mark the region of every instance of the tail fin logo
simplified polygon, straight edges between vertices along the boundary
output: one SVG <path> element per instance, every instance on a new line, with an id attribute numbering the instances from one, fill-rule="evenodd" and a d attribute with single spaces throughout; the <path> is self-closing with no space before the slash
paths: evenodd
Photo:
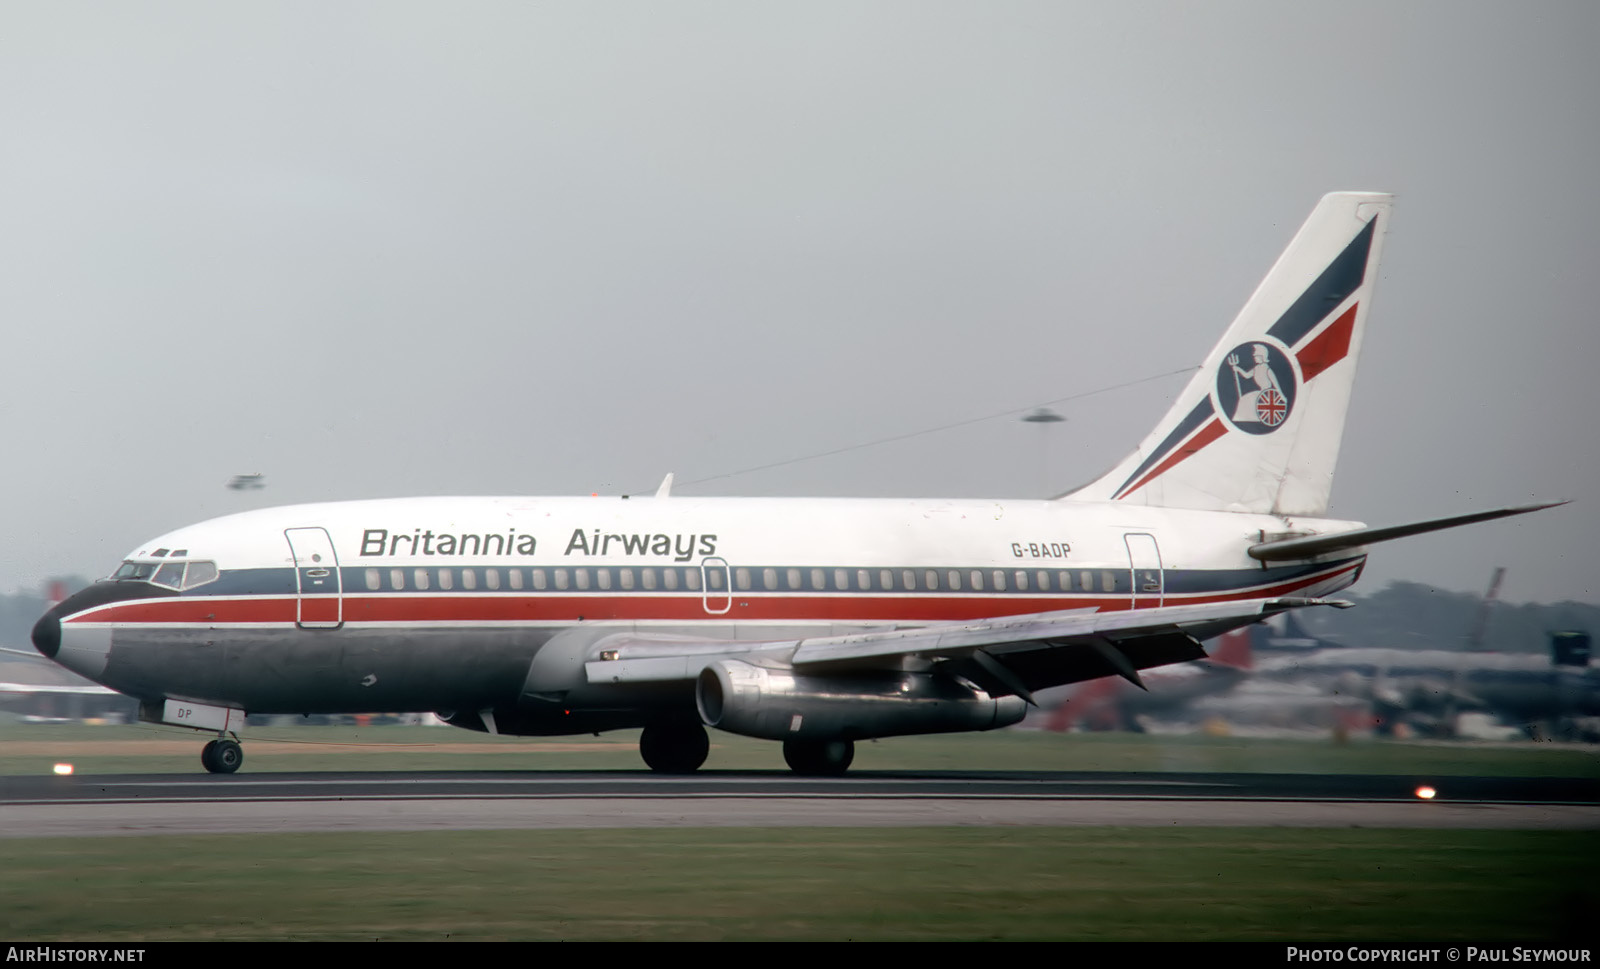
<path id="1" fill-rule="evenodd" d="M 1247 433 L 1260 435 L 1271 433 L 1284 424 L 1293 409 L 1297 386 L 1295 373 L 1287 351 L 1269 342 L 1253 341 L 1238 346 L 1230 352 L 1218 370 L 1215 388 L 1218 409 L 1234 427 Z"/>

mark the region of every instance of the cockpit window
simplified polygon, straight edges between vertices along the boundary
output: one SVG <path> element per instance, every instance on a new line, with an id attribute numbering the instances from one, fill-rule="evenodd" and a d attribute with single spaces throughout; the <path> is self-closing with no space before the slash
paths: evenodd
<path id="1" fill-rule="evenodd" d="M 175 589 L 182 589 L 184 570 L 184 563 L 170 562 L 161 566 L 156 573 L 149 581 L 153 584 Z"/>
<path id="2" fill-rule="evenodd" d="M 177 590 L 187 590 L 216 580 L 220 576 L 214 561 L 175 562 L 170 560 L 164 563 L 124 561 L 111 578 L 116 581 L 144 581 L 156 585 Z"/>
<path id="3" fill-rule="evenodd" d="M 188 564 L 188 568 L 183 587 L 187 589 L 208 583 L 218 578 L 218 569 L 213 561 L 193 561 Z"/>

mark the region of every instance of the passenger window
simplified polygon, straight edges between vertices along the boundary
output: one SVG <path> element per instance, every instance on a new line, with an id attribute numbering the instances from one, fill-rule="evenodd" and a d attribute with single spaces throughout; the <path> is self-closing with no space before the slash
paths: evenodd
<path id="1" fill-rule="evenodd" d="M 367 589 L 375 591 L 381 589 L 381 570 L 374 568 L 369 568 L 365 570 L 365 580 Z"/>
<path id="2" fill-rule="evenodd" d="M 769 591 L 777 591 L 778 585 L 777 570 L 774 568 L 763 568 L 762 579 L 764 588 Z"/>
<path id="3" fill-rule="evenodd" d="M 916 588 L 915 571 L 910 569 L 904 569 L 902 573 L 903 588 L 907 591 L 914 591 Z"/>
<path id="4" fill-rule="evenodd" d="M 557 590 L 567 590 L 569 587 L 569 576 L 567 570 L 563 569 L 555 569 L 553 572 L 554 585 Z"/>
<path id="5" fill-rule="evenodd" d="M 699 591 L 701 588 L 701 573 L 699 569 L 689 568 L 684 571 L 684 582 L 687 589 L 693 591 Z"/>
<path id="6" fill-rule="evenodd" d="M 1016 590 L 1020 592 L 1026 592 L 1029 588 L 1027 572 L 1019 570 L 1014 574 Z"/>
<path id="7" fill-rule="evenodd" d="M 977 591 L 983 591 L 984 585 L 982 572 L 978 570 L 972 570 L 969 576 L 972 590 Z"/>
<path id="8" fill-rule="evenodd" d="M 837 590 L 846 591 L 850 589 L 848 569 L 834 569 L 834 585 Z"/>
<path id="9" fill-rule="evenodd" d="M 1094 587 L 1093 578 L 1093 574 L 1088 571 L 1081 571 L 1079 576 L 1080 582 L 1080 587 L 1087 592 L 1092 592 Z"/>
<path id="10" fill-rule="evenodd" d="M 668 590 L 676 590 L 678 587 L 678 570 L 675 568 L 666 568 L 662 570 L 662 576 L 664 588 Z"/>
<path id="11" fill-rule="evenodd" d="M 721 591 L 724 587 L 725 583 L 724 570 L 720 569 L 712 569 L 707 572 L 707 584 L 710 589 L 714 591 Z"/>
<path id="12" fill-rule="evenodd" d="M 894 589 L 894 578 L 892 570 L 888 569 L 881 569 L 879 575 L 879 588 L 886 591 Z"/>
<path id="13" fill-rule="evenodd" d="M 630 568 L 623 568 L 618 570 L 618 574 L 620 587 L 624 590 L 633 590 L 635 583 L 634 571 Z"/>
<path id="14" fill-rule="evenodd" d="M 390 569 L 390 584 L 392 589 L 397 590 L 403 590 L 405 587 L 404 569 Z"/>
<path id="15" fill-rule="evenodd" d="M 596 583 L 598 588 L 602 590 L 609 590 L 611 587 L 611 569 L 607 568 L 601 568 L 596 570 Z"/>
<path id="16" fill-rule="evenodd" d="M 736 570 L 735 577 L 738 589 L 743 590 L 749 590 L 751 587 L 751 576 L 748 568 L 740 568 Z"/>
<path id="17" fill-rule="evenodd" d="M 1000 592 L 1006 592 L 1006 580 L 1004 570 L 994 570 L 992 573 L 993 590 Z"/>
<path id="18" fill-rule="evenodd" d="M 657 587 L 657 576 L 654 568 L 645 568 L 641 570 L 641 579 L 643 588 L 647 590 L 655 590 Z"/>
<path id="19" fill-rule="evenodd" d="M 440 590 L 449 590 L 453 588 L 453 570 L 449 569 L 440 569 L 438 572 L 438 582 Z"/>
<path id="20" fill-rule="evenodd" d="M 485 570 L 485 585 L 487 589 L 496 590 L 500 589 L 500 579 L 498 569 L 489 568 Z"/>
<path id="21" fill-rule="evenodd" d="M 787 587 L 790 590 L 800 590 L 802 587 L 802 574 L 800 569 L 796 568 L 789 568 L 786 573 Z"/>
<path id="22" fill-rule="evenodd" d="M 461 575 L 461 582 L 463 590 L 474 590 L 476 587 L 476 573 L 474 569 L 463 569 Z"/>
<path id="23" fill-rule="evenodd" d="M 959 571 L 953 569 L 948 571 L 948 588 L 952 591 L 959 591 L 961 588 L 961 579 Z"/>
<path id="24" fill-rule="evenodd" d="M 930 569 L 925 571 L 925 588 L 931 591 L 937 591 L 940 587 L 937 570 Z"/>
<path id="25" fill-rule="evenodd" d="M 574 580 L 575 588 L 581 591 L 587 591 L 590 587 L 590 576 L 587 568 L 579 568 L 574 570 Z"/>
<path id="26" fill-rule="evenodd" d="M 1106 571 L 1101 573 L 1102 581 L 1102 590 L 1109 593 L 1115 591 L 1115 577 L 1113 572 Z"/>
<path id="27" fill-rule="evenodd" d="M 414 570 L 413 578 L 415 588 L 419 590 L 427 590 L 429 587 L 429 577 L 426 569 L 418 568 Z"/>
<path id="28" fill-rule="evenodd" d="M 521 571 L 517 569 L 508 570 L 507 576 L 509 587 L 514 590 L 521 590 L 523 587 L 523 577 Z M 539 574 L 542 576 L 542 570 Z"/>
<path id="29" fill-rule="evenodd" d="M 871 591 L 871 578 L 869 570 L 863 569 L 858 569 L 856 573 L 857 583 L 857 588 L 861 591 Z"/>
<path id="30" fill-rule="evenodd" d="M 1051 590 L 1050 575 L 1048 571 L 1041 570 L 1037 572 L 1038 590 L 1042 592 L 1047 592 Z"/>
<path id="31" fill-rule="evenodd" d="M 1058 573 L 1059 589 L 1064 592 L 1071 591 L 1072 587 L 1072 581 L 1070 572 L 1062 571 Z"/>
<path id="32" fill-rule="evenodd" d="M 825 591 L 827 587 L 826 574 L 824 570 L 819 568 L 814 568 L 810 570 L 810 585 L 813 590 L 821 591 Z"/>

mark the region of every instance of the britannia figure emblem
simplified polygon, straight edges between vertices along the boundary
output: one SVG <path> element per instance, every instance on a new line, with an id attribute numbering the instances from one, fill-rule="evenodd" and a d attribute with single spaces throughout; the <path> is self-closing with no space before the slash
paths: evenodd
<path id="1" fill-rule="evenodd" d="M 1216 390 L 1222 413 L 1226 414 L 1233 425 L 1249 433 L 1268 434 L 1284 423 L 1292 409 L 1294 394 L 1294 372 L 1285 354 L 1268 343 L 1258 342 L 1241 345 L 1229 354 L 1224 365 L 1219 369 Z M 1251 363 L 1247 366 L 1242 363 L 1247 357 Z"/>

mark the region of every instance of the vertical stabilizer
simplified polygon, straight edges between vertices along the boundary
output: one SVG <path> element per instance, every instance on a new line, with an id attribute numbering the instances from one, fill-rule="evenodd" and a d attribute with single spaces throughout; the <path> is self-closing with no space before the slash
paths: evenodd
<path id="1" fill-rule="evenodd" d="M 1069 500 L 1115 501 L 1177 508 L 1318 516 L 1325 513 L 1392 196 L 1374 193 L 1337 193 L 1325 195 L 1164 418 L 1132 454 L 1099 480 L 1065 497 Z"/>

